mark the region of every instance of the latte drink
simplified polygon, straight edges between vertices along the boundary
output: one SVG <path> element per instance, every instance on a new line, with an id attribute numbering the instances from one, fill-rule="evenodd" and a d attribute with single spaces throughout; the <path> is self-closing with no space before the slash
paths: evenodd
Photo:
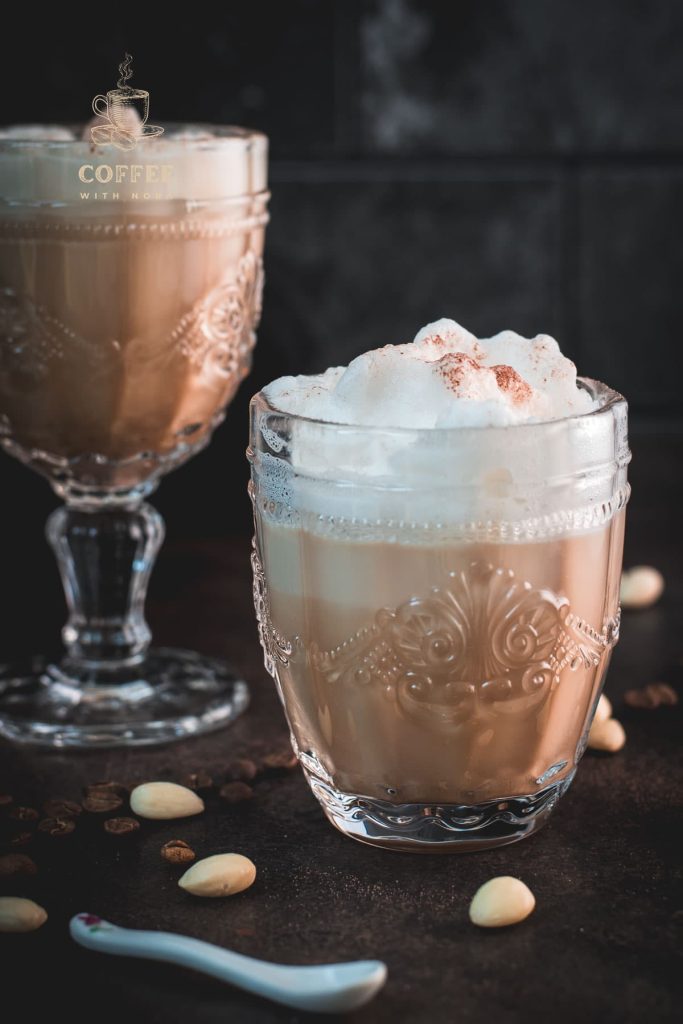
<path id="1" fill-rule="evenodd" d="M 64 130 L 34 128 L 2 133 L 0 140 L 0 196 L 12 197 L 0 207 L 0 410 L 4 442 L 12 452 L 53 477 L 66 474 L 76 487 L 125 488 L 150 477 L 150 462 L 168 468 L 205 442 L 248 368 L 260 301 L 266 194 L 266 138 L 256 133 L 230 128 L 217 135 L 198 127 L 170 129 L 160 138 L 144 140 L 131 152 L 77 140 Z"/>
<path id="2" fill-rule="evenodd" d="M 526 794 L 542 781 L 566 779 L 575 769 L 577 741 L 597 700 L 614 632 L 622 546 L 622 516 L 601 528 L 578 536 L 527 543 L 473 544 L 350 541 L 262 522 L 262 547 L 273 626 L 282 637 L 295 638 L 297 650 L 279 672 L 293 731 L 301 748 L 326 753 L 322 763 L 339 790 L 402 803 L 470 804 Z M 595 635 L 581 624 L 598 624 Z M 558 685 L 565 668 L 569 685 Z"/>
<path id="3" fill-rule="evenodd" d="M 522 339 L 510 332 L 479 342 L 450 321 L 440 321 L 421 332 L 413 345 L 388 347 L 316 378 L 282 378 L 253 399 L 251 456 L 257 531 L 254 558 L 256 604 L 267 664 L 276 680 L 302 766 L 327 815 L 342 831 L 364 841 L 404 849 L 473 849 L 513 841 L 539 828 L 575 773 L 618 630 L 618 601 L 626 488 L 625 401 L 600 383 L 580 382 L 551 338 Z"/>

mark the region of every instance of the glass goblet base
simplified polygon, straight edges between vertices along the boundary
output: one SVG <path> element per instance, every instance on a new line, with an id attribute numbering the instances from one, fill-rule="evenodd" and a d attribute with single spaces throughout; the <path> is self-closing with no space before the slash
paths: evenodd
<path id="1" fill-rule="evenodd" d="M 70 664 L 68 657 L 59 663 L 36 657 L 23 666 L 0 665 L 0 734 L 12 740 L 52 747 L 85 748 L 157 744 L 212 731 L 224 726 L 244 711 L 250 700 L 246 683 L 221 661 L 182 649 L 152 648 L 139 662 L 103 669 L 102 664 Z"/>

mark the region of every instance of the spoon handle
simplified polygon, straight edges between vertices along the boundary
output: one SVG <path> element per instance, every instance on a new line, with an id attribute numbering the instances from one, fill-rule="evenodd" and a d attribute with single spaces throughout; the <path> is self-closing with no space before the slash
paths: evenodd
<path id="1" fill-rule="evenodd" d="M 78 915 L 71 920 L 70 929 L 72 937 L 80 944 L 92 950 L 118 955 L 135 957 L 173 963 L 196 970 L 259 995 L 279 1000 L 285 979 L 282 975 L 287 969 L 281 966 L 245 956 L 197 939 L 166 932 L 136 930 L 117 927 L 91 915 Z"/>

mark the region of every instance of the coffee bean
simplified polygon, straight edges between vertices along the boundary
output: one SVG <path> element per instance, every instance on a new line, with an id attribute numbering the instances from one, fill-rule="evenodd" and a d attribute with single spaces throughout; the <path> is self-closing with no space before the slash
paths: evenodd
<path id="1" fill-rule="evenodd" d="M 119 809 L 123 806 L 123 799 L 112 791 L 102 790 L 97 791 L 93 789 L 90 794 L 82 800 L 82 805 L 86 812 L 97 814 L 108 814 Z"/>
<path id="2" fill-rule="evenodd" d="M 178 839 L 168 841 L 163 845 L 160 852 L 163 859 L 173 864 L 188 864 L 194 860 L 196 855 L 194 851 L 185 841 Z"/>
<path id="3" fill-rule="evenodd" d="M 651 709 L 656 706 L 652 701 L 651 697 L 647 694 L 644 689 L 633 689 L 628 691 L 624 695 L 624 701 L 626 705 L 632 708 L 643 709 L 641 708 Z"/>
<path id="4" fill-rule="evenodd" d="M 672 706 L 678 704 L 678 694 L 668 683 L 652 683 L 640 689 L 633 689 L 626 692 L 624 696 L 625 703 L 632 708 L 653 710 L 663 705 Z"/>
<path id="5" fill-rule="evenodd" d="M 35 863 L 29 856 L 22 854 L 8 854 L 0 857 L 0 877 L 9 877 L 19 875 L 31 876 L 36 874 L 38 869 Z"/>
<path id="6" fill-rule="evenodd" d="M 70 835 L 75 830 L 75 822 L 73 818 L 69 817 L 48 817 L 39 822 L 38 827 L 39 831 L 52 837 L 59 838 Z"/>
<path id="7" fill-rule="evenodd" d="M 40 816 L 37 810 L 33 808 L 24 806 L 18 806 L 12 808 L 9 812 L 9 817 L 14 820 L 30 823 L 38 820 Z"/>
<path id="8" fill-rule="evenodd" d="M 657 683 L 650 686 L 655 688 L 659 696 L 661 705 L 674 706 L 678 704 L 678 693 L 669 684 L 663 683 Z"/>
<path id="9" fill-rule="evenodd" d="M 253 798 L 254 794 L 252 787 L 241 781 L 235 781 L 224 784 L 219 791 L 219 795 L 222 800 L 229 804 L 235 804 L 247 801 Z"/>
<path id="10" fill-rule="evenodd" d="M 214 783 L 213 778 L 206 771 L 201 770 L 189 774 L 183 779 L 181 784 L 188 788 L 198 792 L 209 790 L 213 787 Z"/>
<path id="11" fill-rule="evenodd" d="M 76 817 L 82 813 L 82 809 L 81 805 L 73 801 L 59 798 L 53 798 L 46 801 L 43 805 L 43 810 L 47 817 L 63 818 Z"/>
<path id="12" fill-rule="evenodd" d="M 264 756 L 261 761 L 262 770 L 267 773 L 274 774 L 291 770 L 297 766 L 298 760 L 292 749 L 286 750 L 275 751 Z"/>
<path id="13" fill-rule="evenodd" d="M 226 772 L 226 781 L 235 781 L 250 782 L 257 776 L 257 766 L 253 760 L 246 758 L 242 758 L 231 762 L 228 766 Z"/>
<path id="14" fill-rule="evenodd" d="M 88 797 L 94 794 L 107 793 L 113 794 L 125 800 L 129 794 L 130 788 L 123 783 L 113 780 L 108 780 L 87 785 L 84 789 L 84 796 Z"/>
<path id="15" fill-rule="evenodd" d="M 9 844 L 12 846 L 23 846 L 30 842 L 33 838 L 33 833 L 24 831 L 14 834 L 9 840 Z"/>
<path id="16" fill-rule="evenodd" d="M 116 817 L 108 819 L 104 822 L 104 828 L 107 833 L 114 835 L 126 835 L 131 834 L 139 830 L 140 824 L 136 819 L 128 817 Z"/>

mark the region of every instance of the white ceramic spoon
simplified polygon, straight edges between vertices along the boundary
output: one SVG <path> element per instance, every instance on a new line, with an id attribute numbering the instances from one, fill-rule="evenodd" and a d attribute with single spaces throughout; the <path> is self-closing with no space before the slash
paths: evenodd
<path id="1" fill-rule="evenodd" d="M 370 960 L 311 966 L 291 966 L 266 962 L 239 954 L 196 939 L 170 933 L 120 928 L 91 914 L 79 914 L 70 919 L 71 936 L 80 944 L 92 950 L 118 955 L 171 962 L 199 971 L 276 1002 L 299 1009 L 326 1012 L 341 1012 L 354 1009 L 367 1003 L 385 983 L 387 967 L 382 961 Z"/>

